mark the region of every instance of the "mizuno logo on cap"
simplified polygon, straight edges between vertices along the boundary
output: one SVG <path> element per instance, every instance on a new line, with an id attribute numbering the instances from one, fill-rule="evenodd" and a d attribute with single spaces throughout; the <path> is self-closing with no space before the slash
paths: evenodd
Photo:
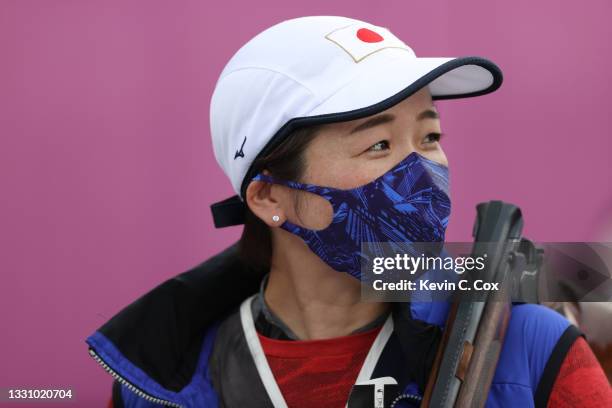
<path id="1" fill-rule="evenodd" d="M 362 23 L 357 23 L 332 31 L 324 37 L 338 46 L 350 55 L 356 64 L 357 63 L 376 52 L 389 48 L 397 48 L 406 50 L 413 54 L 413 52 L 409 47 L 396 37 L 388 30 L 384 28 Z"/>
<path id="2" fill-rule="evenodd" d="M 245 154 L 244 156 L 243 148 L 245 144 L 247 138 L 245 136 L 241 146 L 240 149 L 235 152 L 234 160 L 235 160 L 240 157 L 240 158 L 244 158 Z"/>

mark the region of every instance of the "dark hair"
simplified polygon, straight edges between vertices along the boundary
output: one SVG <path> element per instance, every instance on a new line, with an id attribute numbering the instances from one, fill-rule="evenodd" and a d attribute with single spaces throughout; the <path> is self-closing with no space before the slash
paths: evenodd
<path id="1" fill-rule="evenodd" d="M 296 129 L 284 139 L 278 147 L 265 156 L 257 158 L 252 165 L 256 175 L 265 169 L 276 178 L 295 181 L 300 181 L 305 169 L 305 163 L 304 152 L 320 130 L 321 125 L 316 125 Z M 240 255 L 250 265 L 259 270 L 269 270 L 272 254 L 272 242 L 270 228 L 249 209 L 246 204 L 245 224 L 239 244 Z"/>

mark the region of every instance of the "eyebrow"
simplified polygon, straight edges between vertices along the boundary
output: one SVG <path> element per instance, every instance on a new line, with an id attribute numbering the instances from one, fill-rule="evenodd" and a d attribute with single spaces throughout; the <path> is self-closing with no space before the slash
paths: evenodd
<path id="1" fill-rule="evenodd" d="M 352 134 L 360 131 L 387 123 L 392 121 L 395 119 L 395 115 L 387 113 L 375 116 L 358 125 L 351 130 L 348 134 Z M 431 109 L 427 109 L 417 115 L 416 120 L 419 121 L 425 119 L 439 119 L 439 114 L 435 111 Z"/>
<path id="2" fill-rule="evenodd" d="M 439 119 L 439 115 L 438 112 L 431 109 L 428 109 L 418 114 L 416 120 L 419 121 L 423 119 Z"/>

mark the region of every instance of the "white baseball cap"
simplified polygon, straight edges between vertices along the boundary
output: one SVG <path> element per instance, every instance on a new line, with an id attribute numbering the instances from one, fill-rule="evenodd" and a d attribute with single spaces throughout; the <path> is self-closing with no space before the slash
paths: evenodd
<path id="1" fill-rule="evenodd" d="M 385 28 L 351 18 L 332 16 L 310 16 L 287 20 L 273 26 L 258 34 L 237 51 L 224 68 L 218 80 L 211 100 L 210 115 L 211 133 L 215 157 L 229 179 L 237 195 L 211 206 L 216 228 L 243 223 L 244 205 L 242 198 L 250 181 L 254 176 L 251 166 L 256 158 L 270 152 L 298 127 L 358 119 L 384 111 L 427 85 L 433 99 L 462 98 L 487 94 L 499 88 L 502 82 L 502 73 L 494 63 L 479 57 L 418 58 L 411 48 Z"/>

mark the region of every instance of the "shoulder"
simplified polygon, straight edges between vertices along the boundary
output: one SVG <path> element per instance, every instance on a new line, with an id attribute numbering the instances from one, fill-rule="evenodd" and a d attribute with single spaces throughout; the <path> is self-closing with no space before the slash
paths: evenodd
<path id="1" fill-rule="evenodd" d="M 545 306 L 537 304 L 528 304 L 513 304 L 510 325 L 514 328 L 519 329 L 526 334 L 548 337 L 553 337 L 560 332 L 564 331 L 570 324 L 568 320 L 559 313 Z"/>
<path id="2" fill-rule="evenodd" d="M 497 369 L 493 382 L 499 384 L 513 384 L 530 389 L 532 394 L 542 393 L 543 384 L 554 378 L 562 361 L 570 347 L 581 333 L 560 314 L 544 306 L 533 304 L 517 304 L 512 307 L 511 315 Z"/>

